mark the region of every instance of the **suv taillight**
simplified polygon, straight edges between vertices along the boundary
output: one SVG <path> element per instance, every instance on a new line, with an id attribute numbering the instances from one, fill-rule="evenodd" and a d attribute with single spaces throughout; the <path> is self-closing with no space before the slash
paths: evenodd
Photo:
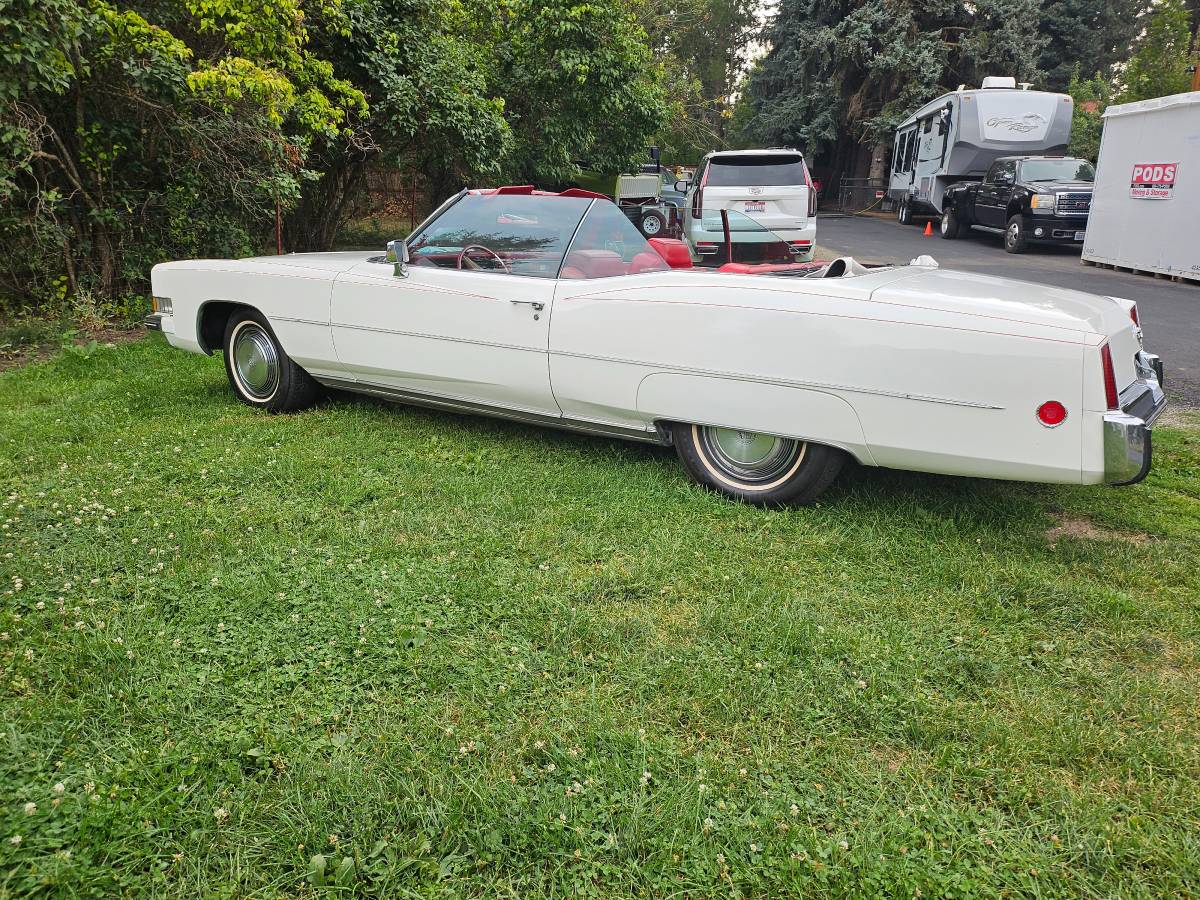
<path id="1" fill-rule="evenodd" d="M 1119 399 L 1111 350 L 1107 342 L 1101 346 L 1100 350 L 1103 373 L 1106 404 L 1109 410 L 1115 410 L 1119 408 Z"/>
<path id="2" fill-rule="evenodd" d="M 802 160 L 805 181 L 808 191 L 808 215 L 810 219 L 816 216 L 818 199 L 816 195 L 816 191 L 809 171 L 806 162 Z"/>

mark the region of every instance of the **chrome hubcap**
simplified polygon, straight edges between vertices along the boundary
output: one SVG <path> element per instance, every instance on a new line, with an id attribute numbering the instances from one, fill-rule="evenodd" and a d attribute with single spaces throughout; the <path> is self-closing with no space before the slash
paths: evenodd
<path id="1" fill-rule="evenodd" d="M 247 323 L 242 326 L 236 335 L 233 347 L 233 366 L 239 381 L 246 392 L 257 399 L 266 399 L 273 395 L 279 383 L 279 358 L 273 341 L 257 324 Z"/>
<path id="2" fill-rule="evenodd" d="M 1015 245 L 1019 234 L 1019 225 L 1014 224 L 1010 226 L 1009 225 L 1008 234 L 1009 243 Z"/>
<path id="3" fill-rule="evenodd" d="M 728 428 L 706 427 L 701 430 L 702 443 L 711 461 L 728 476 L 744 482 L 768 482 L 778 478 L 792 468 L 803 454 L 805 447 L 804 442 L 758 433 Z"/>

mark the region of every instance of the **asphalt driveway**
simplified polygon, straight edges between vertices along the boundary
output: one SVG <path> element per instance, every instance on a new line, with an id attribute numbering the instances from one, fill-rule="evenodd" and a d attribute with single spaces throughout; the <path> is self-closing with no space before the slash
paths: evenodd
<path id="1" fill-rule="evenodd" d="M 1167 371 L 1167 391 L 1175 402 L 1200 407 L 1200 286 L 1082 265 L 1079 248 L 1036 248 L 1017 257 L 1004 252 L 1000 237 L 977 232 L 953 241 L 941 240 L 934 222 L 934 236 L 923 237 L 924 219 L 919 226 L 902 226 L 894 220 L 865 217 L 820 216 L 816 243 L 822 248 L 838 254 L 852 255 L 864 262 L 905 262 L 923 253 L 933 256 L 941 266 L 1132 299 L 1138 303 L 1147 349 L 1162 355 Z"/>

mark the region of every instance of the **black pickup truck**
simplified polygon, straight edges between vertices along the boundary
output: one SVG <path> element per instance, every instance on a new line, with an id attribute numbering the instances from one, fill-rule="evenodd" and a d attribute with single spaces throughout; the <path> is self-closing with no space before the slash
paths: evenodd
<path id="1" fill-rule="evenodd" d="M 1005 250 L 1010 253 L 1022 253 L 1031 243 L 1082 244 L 1091 202 L 1095 171 L 1091 163 L 1083 159 L 1043 156 L 1011 156 L 995 159 L 982 182 L 965 182 L 952 185 L 944 194 L 940 228 L 943 239 L 955 239 L 969 228 L 1003 235 Z"/>

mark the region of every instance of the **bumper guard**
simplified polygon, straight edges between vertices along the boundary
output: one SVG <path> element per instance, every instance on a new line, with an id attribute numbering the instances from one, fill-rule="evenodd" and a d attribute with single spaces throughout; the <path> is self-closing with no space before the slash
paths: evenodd
<path id="1" fill-rule="evenodd" d="M 1111 485 L 1129 485 L 1142 481 L 1149 472 L 1152 460 L 1152 426 L 1166 408 L 1166 398 L 1162 389 L 1163 367 L 1159 356 L 1141 351 L 1135 358 L 1138 379 L 1121 393 L 1120 409 L 1107 413 L 1103 418 L 1104 482 Z"/>

